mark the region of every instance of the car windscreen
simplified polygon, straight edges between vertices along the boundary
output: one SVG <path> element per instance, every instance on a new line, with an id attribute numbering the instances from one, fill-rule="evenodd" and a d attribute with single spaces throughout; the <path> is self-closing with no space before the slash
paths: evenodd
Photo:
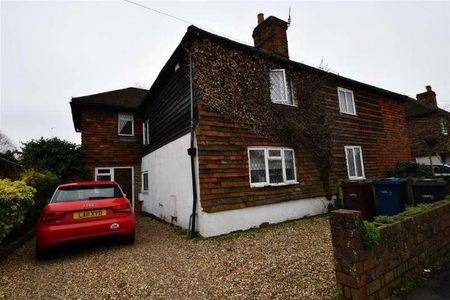
<path id="1" fill-rule="evenodd" d="M 124 197 L 120 189 L 117 185 L 99 185 L 97 186 L 80 186 L 62 187 L 57 190 L 52 198 L 51 202 L 79 201 L 80 200 L 92 200 L 110 198 L 117 198 Z"/>

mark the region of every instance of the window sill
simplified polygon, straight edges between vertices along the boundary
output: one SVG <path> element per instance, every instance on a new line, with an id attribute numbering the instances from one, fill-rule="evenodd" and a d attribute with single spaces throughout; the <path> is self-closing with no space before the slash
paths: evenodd
<path id="1" fill-rule="evenodd" d="M 284 186 L 295 185 L 300 183 L 297 181 L 291 181 L 293 182 L 289 182 L 274 184 L 265 184 L 267 183 L 261 184 L 251 184 L 250 187 L 253 188 L 273 187 Z"/>
<path id="2" fill-rule="evenodd" d="M 358 116 L 355 112 L 354 114 L 352 113 L 340 111 L 340 114 L 351 116 Z"/>
<path id="3" fill-rule="evenodd" d="M 119 137 L 133 137 L 136 135 L 133 134 L 129 135 L 123 134 L 118 134 Z"/>
<path id="4" fill-rule="evenodd" d="M 298 105 L 292 104 L 290 104 L 279 102 L 270 101 L 274 104 L 281 105 L 291 107 L 298 107 Z"/>
<path id="5" fill-rule="evenodd" d="M 352 177 L 350 178 L 349 176 L 348 180 L 354 181 L 359 180 L 366 180 L 366 177 Z"/>

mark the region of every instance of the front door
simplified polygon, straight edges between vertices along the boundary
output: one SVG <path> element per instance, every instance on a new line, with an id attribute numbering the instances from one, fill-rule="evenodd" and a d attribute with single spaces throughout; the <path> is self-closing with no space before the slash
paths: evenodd
<path id="1" fill-rule="evenodd" d="M 133 178 L 134 172 L 133 167 L 108 167 L 104 168 L 95 168 L 95 180 L 100 180 L 115 181 L 119 184 L 123 191 L 127 196 L 133 206 L 134 200 L 134 189 Z"/>

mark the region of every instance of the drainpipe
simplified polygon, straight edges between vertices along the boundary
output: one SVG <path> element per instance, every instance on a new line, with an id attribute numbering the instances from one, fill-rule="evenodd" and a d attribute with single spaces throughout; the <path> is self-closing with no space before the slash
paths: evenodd
<path id="1" fill-rule="evenodd" d="M 191 130 L 190 135 L 190 148 L 187 150 L 188 154 L 191 158 L 191 168 L 192 186 L 193 194 L 192 213 L 190 217 L 190 238 L 194 238 L 196 235 L 196 225 L 197 203 L 197 192 L 196 171 L 195 169 L 196 165 L 195 161 L 197 150 L 195 147 L 195 128 L 196 124 L 194 121 L 194 106 L 193 83 L 193 74 L 192 57 L 191 53 L 187 48 L 183 47 L 188 54 L 189 58 L 189 68 L 190 90 L 190 126 Z"/>

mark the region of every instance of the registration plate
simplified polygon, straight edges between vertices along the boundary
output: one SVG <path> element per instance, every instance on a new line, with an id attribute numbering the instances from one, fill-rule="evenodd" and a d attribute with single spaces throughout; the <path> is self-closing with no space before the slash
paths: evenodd
<path id="1" fill-rule="evenodd" d="M 79 219 L 92 218 L 97 217 L 106 216 L 106 209 L 102 209 L 104 210 L 94 210 L 77 212 L 73 213 L 73 219 Z"/>

